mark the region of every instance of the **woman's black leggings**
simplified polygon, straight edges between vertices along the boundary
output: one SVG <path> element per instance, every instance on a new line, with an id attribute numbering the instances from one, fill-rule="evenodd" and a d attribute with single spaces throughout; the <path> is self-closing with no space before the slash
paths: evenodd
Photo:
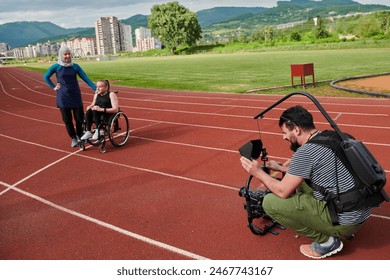
<path id="1" fill-rule="evenodd" d="M 90 109 L 86 111 L 86 129 L 89 131 L 91 131 L 92 124 L 95 123 L 95 126 L 98 127 L 102 120 L 108 122 L 109 118 L 112 114 L 108 113 L 106 113 Z"/>
<path id="2" fill-rule="evenodd" d="M 83 130 L 82 126 L 84 117 L 84 111 L 83 107 L 79 107 L 81 108 L 59 108 L 62 116 L 62 119 L 64 123 L 69 136 L 72 138 L 76 137 L 76 135 L 80 137 L 83 135 Z M 76 130 L 73 123 L 73 119 L 74 118 L 76 125 Z M 72 114 L 73 112 L 73 117 L 72 119 Z"/>

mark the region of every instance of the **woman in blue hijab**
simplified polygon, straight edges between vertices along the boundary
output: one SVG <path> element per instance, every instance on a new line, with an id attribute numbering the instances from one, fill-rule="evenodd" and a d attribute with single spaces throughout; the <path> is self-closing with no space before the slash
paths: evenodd
<path id="1" fill-rule="evenodd" d="M 59 52 L 58 62 L 50 67 L 44 75 L 43 77 L 45 81 L 50 87 L 56 91 L 56 105 L 60 110 L 62 117 L 64 123 L 68 134 L 72 140 L 71 147 L 78 147 L 78 142 L 83 133 L 82 125 L 84 116 L 84 111 L 80 87 L 76 76 L 78 76 L 95 91 L 97 86 L 91 81 L 83 70 L 78 64 L 72 63 L 71 52 L 69 48 L 63 45 L 60 49 Z M 56 74 L 56 85 L 52 82 L 51 78 L 53 74 Z M 74 127 L 73 118 L 74 118 L 76 124 L 76 128 Z"/>

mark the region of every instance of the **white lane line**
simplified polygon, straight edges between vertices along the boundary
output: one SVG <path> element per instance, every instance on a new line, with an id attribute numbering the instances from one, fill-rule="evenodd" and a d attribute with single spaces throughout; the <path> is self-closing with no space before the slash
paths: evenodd
<path id="1" fill-rule="evenodd" d="M 232 104 L 228 105 L 221 104 L 199 103 L 185 102 L 179 101 L 151 100 L 150 98 L 146 99 L 139 99 L 120 96 L 120 100 L 133 100 L 147 102 L 155 102 L 173 104 L 191 105 L 206 106 L 215 106 L 225 107 L 232 108 L 230 107 L 238 108 L 242 108 L 249 109 L 251 108 L 260 110 L 266 108 L 264 107 L 243 105 L 236 105 Z M 355 112 L 342 112 L 326 111 L 330 114 L 356 115 L 363 116 L 361 115 L 369 116 L 388 117 L 388 114 L 363 113 Z M 51 95 L 40 92 L 30 88 L 15 77 L 10 74 L 7 74 L 31 91 L 44 95 L 52 97 L 55 97 L 55 95 Z M 163 94 L 159 95 L 155 94 L 150 94 L 159 97 L 164 97 L 164 96 L 172 98 L 172 97 L 176 98 L 187 97 L 180 95 L 169 95 Z M 358 106 L 367 106 L 374 107 L 374 105 L 360 104 L 340 104 L 347 107 Z M 247 99 L 253 102 L 262 102 L 266 101 L 268 102 L 272 102 L 272 100 L 267 100 Z M 246 99 L 230 98 L 222 98 L 231 101 L 240 101 Z M 201 95 L 197 96 L 192 97 L 197 98 L 203 99 L 205 98 Z M 274 110 L 285 110 L 285 108 L 274 108 Z M 376 105 L 383 107 L 389 107 L 390 105 Z M 210 99 L 222 99 L 217 97 L 210 97 Z M 339 103 L 331 104 L 329 105 L 340 105 Z M 311 102 L 299 102 L 301 103 L 306 103 L 310 104 Z M 318 111 L 312 110 L 312 112 L 320 112 Z M 128 106 L 126 106 L 120 106 L 124 108 Z M 292 101 L 291 103 L 297 103 L 293 101 Z M 38 82 L 45 84 L 41 81 Z M 321 103 L 324 105 L 327 103 Z M 132 108 L 129 105 L 128 108 Z M 147 108 L 151 110 L 153 108 Z M 136 92 L 132 94 L 137 94 Z M 159 110 L 158 108 L 154 110 Z M 191 111 L 187 113 L 192 113 Z"/>
<path id="2" fill-rule="evenodd" d="M 10 94 L 5 90 L 1 81 L 0 79 L 0 84 L 3 91 L 6 95 L 12 98 L 28 103 L 38 106 L 46 108 L 54 109 L 58 109 L 52 106 L 43 105 L 39 103 L 34 102 L 17 97 Z"/>
<path id="3" fill-rule="evenodd" d="M 155 108 L 143 107 L 138 107 L 122 105 L 121 108 L 133 109 L 138 110 L 155 111 L 162 112 L 177 113 L 182 114 L 201 115 L 212 116 L 216 116 L 236 118 L 243 118 L 254 121 L 253 116 L 246 115 L 242 115 L 226 114 L 206 112 L 188 111 L 184 111 L 168 109 Z M 385 129 L 390 129 L 390 127 L 373 126 L 363 125 L 359 124 L 359 125 L 350 124 L 338 123 L 338 126 L 364 127 L 370 128 Z M 268 118 L 264 117 L 262 120 L 278 121 L 280 119 L 274 118 Z M 315 121 L 315 124 L 330 124 L 327 122 L 323 122 Z M 376 114 L 375 116 L 388 117 L 388 115 L 382 114 Z M 339 113 L 339 116 L 333 120 L 335 120 L 340 117 L 341 114 L 348 114 L 346 113 Z M 357 113 L 357 115 L 361 116 L 366 114 Z M 369 116 L 373 116 L 372 114 L 369 114 Z"/>
<path id="4" fill-rule="evenodd" d="M 101 159 L 95 157 L 84 155 L 80 150 L 70 153 L 70 152 L 54 148 L 47 147 L 47 146 L 28 141 L 23 140 L 11 137 L 0 133 L 0 137 L 3 137 L 24 143 L 60 152 L 69 154 L 65 157 L 56 161 L 48 166 L 49 167 L 54 164 L 72 155 L 76 155 L 82 157 L 96 161 L 109 164 L 127 168 L 131 169 L 155 174 L 173 178 L 197 183 L 207 185 L 214 186 L 226 189 L 237 191 L 238 189 L 234 187 L 222 184 L 205 181 L 187 177 L 182 176 L 145 168 L 114 162 L 109 160 Z M 27 177 L 29 178 L 35 175 L 46 168 L 45 167 L 35 172 Z"/>
<path id="5" fill-rule="evenodd" d="M 370 217 L 376 217 L 377 218 L 390 220 L 390 217 L 381 215 L 371 214 Z"/>
<path id="6" fill-rule="evenodd" d="M 155 89 L 149 89 L 151 92 L 142 92 L 142 87 L 140 92 L 136 88 L 132 88 L 124 86 L 114 86 L 122 90 L 120 91 L 127 94 L 155 96 L 153 98 L 163 98 L 167 97 L 169 98 L 176 97 L 179 99 L 186 98 L 216 100 L 226 100 L 223 102 L 246 101 L 263 103 L 266 102 L 274 102 L 281 97 L 280 95 L 274 94 L 267 94 L 267 96 L 274 97 L 276 99 L 264 99 L 261 95 L 248 93 L 236 95 L 232 93 L 216 92 L 211 93 L 209 92 L 201 92 L 185 91 L 187 94 L 174 90 L 162 90 L 158 93 L 154 93 Z M 318 96 L 317 98 L 322 105 L 349 107 L 390 107 L 390 104 L 384 104 L 380 101 L 383 104 L 368 104 L 364 101 L 378 101 L 378 98 L 372 97 L 363 98 L 361 97 L 355 97 L 352 99 L 363 101 L 363 103 L 355 104 L 350 104 L 351 98 L 347 97 L 326 97 Z M 294 97 L 301 100 L 287 100 L 283 102 L 295 104 L 298 102 L 301 104 L 314 104 L 304 96 L 297 95 Z M 18 75 L 23 76 L 46 86 L 48 85 L 41 79 L 37 79 L 21 72 L 17 72 Z M 90 89 L 88 86 L 82 83 L 80 86 L 85 88 Z M 347 103 L 340 103 L 340 100 L 342 100 Z M 205 103 L 198 103 L 202 105 L 208 105 Z M 134 100 L 131 98 L 122 98 L 125 99 Z M 14 78 L 11 74 L 7 74 Z M 144 98 L 142 100 L 150 100 Z M 240 98 L 235 97 L 240 95 Z M 170 95 L 166 92 L 172 93 Z M 337 101 L 335 102 L 328 102 L 330 101 Z M 242 106 L 246 108 L 248 106 Z"/>
<path id="7" fill-rule="evenodd" d="M 197 103 L 177 101 L 168 101 L 144 99 L 126 98 L 121 97 L 121 99 L 123 99 L 143 102 L 150 103 L 162 103 L 173 104 L 202 106 L 205 107 L 223 107 L 227 110 L 228 109 L 234 108 L 255 109 L 259 111 L 266 109 L 266 107 L 253 106 L 245 105 L 237 105 L 233 104 L 227 105 L 222 104 L 204 103 Z M 329 111 L 327 111 L 329 115 L 330 114 L 356 115 L 361 116 L 388 117 L 389 115 L 388 114 L 380 113 L 373 113 L 351 112 Z M 287 108 L 277 108 L 277 107 L 272 110 L 275 110 L 283 111 Z M 317 110 L 310 110 L 311 113 L 315 112 L 319 113 L 319 111 Z M 141 108 L 139 107 L 134 107 L 137 108 Z M 158 107 L 157 109 L 154 110 L 158 110 Z M 349 105 L 344 105 L 347 106 Z M 148 108 L 150 107 L 145 107 Z"/>
<path id="8" fill-rule="evenodd" d="M 0 184 L 7 188 L 17 192 L 40 202 L 44 204 L 66 213 L 90 222 L 103 227 L 125 235 L 146 243 L 187 257 L 198 260 L 208 260 L 208 258 L 202 256 L 167 244 L 132 232 L 113 225 L 108 223 L 69 209 L 59 205 L 35 195 L 17 188 L 16 186 L 18 183 L 12 186 L 1 181 Z"/>
<path id="9" fill-rule="evenodd" d="M 49 124 L 61 126 L 65 126 L 64 125 L 63 123 L 58 123 L 50 121 L 43 120 L 35 118 L 29 117 L 23 115 L 17 114 L 0 109 L 0 112 L 11 115 L 17 117 L 30 120 L 36 121 Z"/>

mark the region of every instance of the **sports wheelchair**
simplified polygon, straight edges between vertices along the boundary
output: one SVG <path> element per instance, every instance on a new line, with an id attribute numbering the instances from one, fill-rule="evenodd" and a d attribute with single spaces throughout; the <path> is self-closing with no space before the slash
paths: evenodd
<path id="1" fill-rule="evenodd" d="M 107 137 L 114 147 L 120 147 L 124 145 L 127 141 L 129 137 L 130 133 L 129 121 L 126 114 L 119 109 L 119 111 L 113 114 L 107 114 L 103 115 L 99 126 L 94 128 L 98 130 L 98 140 L 88 139 L 87 142 L 93 146 L 99 146 L 99 152 L 104 154 L 107 150 L 105 145 Z M 85 150 L 85 143 L 80 140 L 79 145 L 80 150 Z M 84 119 L 83 126 L 83 130 L 86 131 L 86 122 Z"/>

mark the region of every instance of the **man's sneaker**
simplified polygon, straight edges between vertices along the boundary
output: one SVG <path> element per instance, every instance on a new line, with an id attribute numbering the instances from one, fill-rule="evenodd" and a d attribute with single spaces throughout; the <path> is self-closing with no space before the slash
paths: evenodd
<path id="1" fill-rule="evenodd" d="M 77 147 L 78 145 L 78 141 L 76 137 L 74 137 L 73 139 L 72 137 L 71 147 Z"/>
<path id="2" fill-rule="evenodd" d="M 90 131 L 89 131 L 85 132 L 85 133 L 81 138 L 81 140 L 86 140 L 90 138 L 91 138 L 92 134 Z"/>
<path id="3" fill-rule="evenodd" d="M 98 140 L 99 136 L 99 134 L 98 129 L 95 129 L 95 131 L 92 137 L 92 140 Z"/>
<path id="4" fill-rule="evenodd" d="M 310 245 L 301 245 L 300 248 L 300 252 L 306 256 L 310 258 L 317 259 L 322 259 L 337 253 L 341 251 L 343 247 L 343 243 L 340 239 L 335 237 L 330 237 L 333 238 L 333 242 L 331 245 L 327 246 L 322 245 L 316 242 L 314 242 Z"/>

